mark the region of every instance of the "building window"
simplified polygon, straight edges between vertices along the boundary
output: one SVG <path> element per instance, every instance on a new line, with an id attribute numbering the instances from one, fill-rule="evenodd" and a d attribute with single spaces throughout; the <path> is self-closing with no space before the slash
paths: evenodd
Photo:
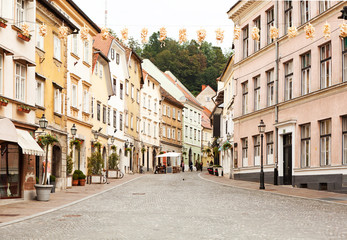
<path id="1" fill-rule="evenodd" d="M 0 54 L 0 93 L 2 93 L 3 89 L 2 90 L 3 80 L 3 56 L 4 55 Z"/>
<path id="2" fill-rule="evenodd" d="M 157 113 L 157 100 L 154 100 L 154 112 Z"/>
<path id="3" fill-rule="evenodd" d="M 61 108 L 62 110 L 62 93 L 60 89 L 54 89 L 54 112 L 60 114 L 62 113 Z"/>
<path id="4" fill-rule="evenodd" d="M 293 98 L 293 62 L 292 60 L 286 63 L 285 64 L 285 100 L 289 100 Z"/>
<path id="5" fill-rule="evenodd" d="M 285 23 L 285 27 L 284 31 L 286 35 L 287 34 L 288 28 L 293 26 L 292 9 L 293 11 L 292 1 L 290 0 L 285 0 L 284 3 L 284 11 Z"/>
<path id="6" fill-rule="evenodd" d="M 77 56 L 78 56 L 78 34 L 72 34 L 72 53 Z"/>
<path id="7" fill-rule="evenodd" d="M 154 123 L 153 129 L 154 127 L 153 132 L 153 137 L 156 138 L 157 136 L 157 123 Z"/>
<path id="8" fill-rule="evenodd" d="M 152 98 L 148 97 L 148 106 L 147 106 L 149 111 L 150 110 L 152 109 L 150 109 L 151 105 L 151 99 Z"/>
<path id="9" fill-rule="evenodd" d="M 248 138 L 243 138 L 242 140 L 241 138 L 242 144 L 242 165 L 243 167 L 247 167 L 248 165 Z"/>
<path id="10" fill-rule="evenodd" d="M 274 103 L 274 71 L 273 69 L 266 72 L 267 80 L 267 104 L 268 106 L 272 106 Z"/>
<path id="11" fill-rule="evenodd" d="M 181 131 L 178 130 L 177 133 L 177 140 L 180 141 L 181 141 Z"/>
<path id="12" fill-rule="evenodd" d="M 302 168 L 311 166 L 310 165 L 310 124 L 306 124 L 301 126 L 301 164 Z"/>
<path id="13" fill-rule="evenodd" d="M 181 121 L 181 112 L 179 109 L 177 112 L 177 120 L 180 121 Z"/>
<path id="14" fill-rule="evenodd" d="M 120 98 L 122 101 L 123 97 L 123 83 L 120 83 Z"/>
<path id="15" fill-rule="evenodd" d="M 342 119 L 342 132 L 343 136 L 342 137 L 343 141 L 342 145 L 343 143 L 343 164 L 346 165 L 347 163 L 347 116 L 344 116 Z"/>
<path id="16" fill-rule="evenodd" d="M 198 119 L 197 120 L 200 125 L 201 122 L 201 116 L 199 112 L 198 115 Z"/>
<path id="17" fill-rule="evenodd" d="M 96 76 L 98 73 L 98 67 L 99 63 L 100 62 L 96 61 L 95 65 L 95 69 L 94 72 Z"/>
<path id="18" fill-rule="evenodd" d="M 185 129 L 185 137 L 188 138 L 188 126 L 186 124 Z"/>
<path id="19" fill-rule="evenodd" d="M 169 138 L 170 140 L 171 136 L 171 130 L 168 126 L 167 129 L 167 138 Z"/>
<path id="20" fill-rule="evenodd" d="M 118 53 L 116 53 L 116 64 L 119 65 L 120 61 L 120 57 Z"/>
<path id="21" fill-rule="evenodd" d="M 174 139 L 176 139 L 175 129 L 172 129 L 172 139 L 176 140 Z"/>
<path id="22" fill-rule="evenodd" d="M 129 81 L 127 80 L 126 79 L 125 90 L 126 95 L 129 95 Z"/>
<path id="23" fill-rule="evenodd" d="M 170 117 L 170 108 L 171 107 L 167 106 L 167 116 Z"/>
<path id="24" fill-rule="evenodd" d="M 321 159 L 321 166 L 325 166 L 330 165 L 331 153 L 331 119 L 326 120 L 320 121 L 320 141 Z"/>
<path id="25" fill-rule="evenodd" d="M 303 24 L 309 21 L 310 19 L 310 4 L 309 0 L 301 0 L 300 3 L 301 1 L 300 5 L 301 9 L 301 24 Z"/>
<path id="26" fill-rule="evenodd" d="M 106 124 L 106 106 L 103 106 L 103 123 Z"/>
<path id="27" fill-rule="evenodd" d="M 94 99 L 95 98 L 91 97 L 91 117 L 94 118 Z"/>
<path id="28" fill-rule="evenodd" d="M 193 130 L 191 126 L 190 128 L 190 139 L 194 138 L 193 137 Z"/>
<path id="29" fill-rule="evenodd" d="M 140 92 L 137 88 L 137 93 L 136 100 L 139 105 L 140 102 Z"/>
<path id="30" fill-rule="evenodd" d="M 258 76 L 254 78 L 254 111 L 256 111 L 260 109 L 260 76 Z"/>
<path id="31" fill-rule="evenodd" d="M 163 115 L 166 116 L 166 105 L 163 105 L 162 109 L 163 107 Z"/>
<path id="32" fill-rule="evenodd" d="M 261 34 L 259 34 L 259 39 L 258 41 L 254 41 L 254 52 L 255 52 L 259 50 L 260 50 L 261 42 Z M 253 22 L 255 27 L 257 27 L 260 31 L 261 33 L 261 20 L 260 15 L 258 18 L 253 21 L 255 22 Z"/>
<path id="33" fill-rule="evenodd" d="M 108 106 L 107 113 L 107 124 L 110 126 L 111 125 L 110 114 L 111 111 L 109 107 Z"/>
<path id="34" fill-rule="evenodd" d="M 71 99 L 72 99 L 71 106 L 77 108 L 77 85 L 73 84 L 72 85 L 72 89 L 71 96 L 72 94 Z"/>
<path id="35" fill-rule="evenodd" d="M 248 81 L 247 81 L 243 83 L 242 84 L 242 95 L 243 93 L 242 100 L 242 112 L 243 114 L 247 114 L 248 112 Z"/>
<path id="36" fill-rule="evenodd" d="M 259 166 L 260 164 L 260 135 L 258 135 L 253 137 L 254 145 L 254 166 Z"/>
<path id="37" fill-rule="evenodd" d="M 100 121 L 101 119 L 101 107 L 100 103 L 97 103 L 97 120 Z"/>
<path id="38" fill-rule="evenodd" d="M 114 59 L 115 55 L 114 57 L 115 53 L 115 51 L 112 47 L 111 50 L 111 59 L 114 60 Z"/>
<path id="39" fill-rule="evenodd" d="M 113 110 L 113 126 L 116 130 L 117 126 L 117 111 L 115 110 Z"/>
<path id="40" fill-rule="evenodd" d="M 136 120 L 136 132 L 139 132 L 140 124 L 140 120 L 138 117 Z"/>
<path id="41" fill-rule="evenodd" d="M 42 50 L 44 50 L 44 37 L 42 37 L 39 33 L 39 31 L 40 25 L 43 23 L 37 22 L 36 27 L 36 47 Z M 1 15 L 1 11 L 0 13 Z"/>
<path id="42" fill-rule="evenodd" d="M 89 92 L 86 90 L 84 90 L 83 95 L 83 110 L 85 113 L 89 113 Z"/>
<path id="43" fill-rule="evenodd" d="M 176 110 L 173 106 L 172 111 L 172 118 L 175 119 L 176 119 Z"/>
<path id="44" fill-rule="evenodd" d="M 17 1 L 16 7 L 17 5 L 16 10 L 16 25 L 20 28 L 22 27 L 20 26 L 24 23 L 25 19 L 25 1 L 23 0 L 17 0 L 16 3 Z"/>
<path id="45" fill-rule="evenodd" d="M 123 129 L 123 115 L 121 112 L 119 117 L 120 119 L 119 124 L 119 128 L 121 132 Z"/>
<path id="46" fill-rule="evenodd" d="M 129 118 L 128 113 L 125 113 L 125 126 L 128 127 L 129 125 L 128 126 L 129 122 Z"/>
<path id="47" fill-rule="evenodd" d="M 44 106 L 44 82 L 42 81 L 37 80 L 36 83 L 36 105 L 43 106 Z M 1 80 L 0 83 L 1 85 Z M 0 73 L 1 75 L 1 71 Z"/>
<path id="48" fill-rule="evenodd" d="M 198 130 L 194 129 L 194 140 L 197 140 L 197 131 Z"/>
<path id="49" fill-rule="evenodd" d="M 130 122 L 130 126 L 132 130 L 133 128 L 133 124 L 134 118 L 133 120 L 133 116 L 131 113 Z"/>
<path id="50" fill-rule="evenodd" d="M 61 42 L 58 36 L 56 35 L 54 35 L 54 58 L 60 61 L 61 59 Z"/>
<path id="51" fill-rule="evenodd" d="M 269 44 L 273 42 L 273 40 L 270 35 L 270 29 L 273 25 L 274 27 L 274 8 L 272 7 L 271 9 L 266 12 L 267 16 L 267 43 Z"/>
<path id="52" fill-rule="evenodd" d="M 114 95 L 116 95 L 117 87 L 116 82 L 118 81 L 114 78 L 113 77 L 113 82 L 112 86 Z"/>
<path id="53" fill-rule="evenodd" d="M 331 84 L 331 67 L 332 69 L 331 62 L 331 47 L 330 43 L 321 46 L 320 51 L 321 75 L 321 89 L 329 87 Z"/>
<path id="54" fill-rule="evenodd" d="M 163 137 L 166 137 L 166 128 L 167 127 L 163 126 Z"/>
<path id="55" fill-rule="evenodd" d="M 84 41 L 84 61 L 87 63 L 89 63 L 89 41 Z"/>
<path id="56" fill-rule="evenodd" d="M 248 55 L 248 36 L 249 38 L 248 33 L 248 24 L 245 28 L 244 27 L 242 31 L 243 33 L 243 58 L 246 58 Z"/>
<path id="57" fill-rule="evenodd" d="M 274 162 L 273 153 L 274 155 L 274 147 L 273 136 L 273 132 L 268 132 L 270 133 L 266 133 L 266 145 L 267 157 L 266 161 L 267 159 L 267 164 L 273 164 Z"/>
<path id="58" fill-rule="evenodd" d="M 343 38 L 342 41 L 343 49 L 342 47 L 343 51 L 342 53 L 343 57 L 343 81 L 346 82 L 347 80 L 347 38 Z"/>
<path id="59" fill-rule="evenodd" d="M 102 78 L 103 74 L 103 66 L 100 62 L 99 71 L 100 69 L 100 73 L 99 77 Z"/>
<path id="60" fill-rule="evenodd" d="M 134 86 L 135 85 L 131 84 L 131 98 L 134 99 Z"/>
<path id="61" fill-rule="evenodd" d="M 15 81 L 16 99 L 23 101 L 25 101 L 25 95 L 26 77 L 26 68 L 24 65 L 17 63 L 16 62 Z"/>
<path id="62" fill-rule="evenodd" d="M 198 130 L 198 141 L 200 141 L 200 138 L 201 132 L 202 131 Z"/>
<path id="63" fill-rule="evenodd" d="M 302 90 L 301 88 L 302 95 L 308 94 L 310 91 L 310 77 L 311 59 L 310 52 L 307 53 L 301 56 L 301 74 Z"/>
<path id="64" fill-rule="evenodd" d="M 321 0 L 319 3 L 319 9 L 320 13 L 324 12 L 325 11 L 329 8 L 330 8 L 330 0 Z"/>

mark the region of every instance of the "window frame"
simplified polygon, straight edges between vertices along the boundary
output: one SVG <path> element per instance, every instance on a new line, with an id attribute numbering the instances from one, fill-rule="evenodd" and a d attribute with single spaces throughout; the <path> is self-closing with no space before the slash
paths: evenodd
<path id="1" fill-rule="evenodd" d="M 254 88 L 254 111 L 260 110 L 261 95 L 260 92 L 260 75 L 257 76 L 253 78 Z"/>
<path id="2" fill-rule="evenodd" d="M 76 84 L 72 84 L 71 89 L 71 105 L 72 107 L 77 108 L 78 102 L 78 86 Z"/>
<path id="3" fill-rule="evenodd" d="M 21 63 L 15 62 L 15 75 L 14 73 L 15 79 L 15 97 L 16 99 L 21 101 L 25 101 L 26 97 L 26 91 L 27 73 L 27 67 Z M 19 74 L 17 74 L 17 67 L 19 67 Z M 23 71 L 24 69 L 24 73 L 23 75 Z"/>
<path id="4" fill-rule="evenodd" d="M 53 42 L 54 46 L 54 49 L 53 58 L 59 61 L 61 61 L 61 41 L 58 36 L 57 34 L 54 34 L 53 38 L 54 44 Z M 59 46 L 59 50 L 58 48 Z"/>
<path id="5" fill-rule="evenodd" d="M 311 75 L 310 71 L 311 67 L 311 51 L 305 53 L 300 56 L 301 60 L 301 95 L 305 95 L 309 93 L 310 93 L 310 89 Z"/>
<path id="6" fill-rule="evenodd" d="M 242 34 L 243 38 L 242 40 L 243 52 L 243 58 L 247 58 L 249 55 L 249 25 L 246 25 L 242 30 Z"/>
<path id="7" fill-rule="evenodd" d="M 116 129 L 117 129 L 117 110 L 115 109 L 113 109 L 113 128 Z"/>
<path id="8" fill-rule="evenodd" d="M 97 120 L 100 121 L 101 121 L 101 103 L 99 102 L 97 102 Z"/>
<path id="9" fill-rule="evenodd" d="M 301 24 L 304 24 L 308 22 L 311 18 L 310 15 L 311 17 L 310 11 L 311 7 L 310 5 L 310 1 L 306 0 L 300 0 L 300 12 Z"/>
<path id="10" fill-rule="evenodd" d="M 319 50 L 320 52 L 320 89 L 322 89 L 330 87 L 332 84 L 332 54 L 331 43 L 330 41 L 326 43 L 322 45 L 321 45 Z M 323 51 L 323 47 L 325 50 L 328 45 L 329 47 L 329 55 L 328 57 L 324 56 L 322 56 L 326 54 L 326 50 Z M 324 74 L 325 77 L 323 78 L 323 65 L 324 65 L 325 73 L 329 67 L 329 76 L 326 74 Z M 328 76 L 329 78 L 328 83 L 326 77 Z M 325 52 L 325 54 L 322 53 Z"/>
<path id="11" fill-rule="evenodd" d="M 37 20 L 35 21 L 37 21 L 36 26 L 36 38 L 35 47 L 39 48 L 40 50 L 44 51 L 44 37 L 42 37 L 39 33 L 39 31 L 40 25 L 43 23 Z M 1 15 L 1 11 L 0 13 Z"/>
<path id="12" fill-rule="evenodd" d="M 330 166 L 331 164 L 331 134 L 332 130 L 331 119 L 326 119 L 319 122 L 320 128 L 320 165 L 323 166 Z M 328 139 L 329 141 L 329 149 L 324 149 L 325 156 L 323 160 L 322 155 L 322 147 L 323 139 L 325 139 L 325 147 Z M 322 133 L 322 126 L 325 122 L 325 129 L 326 127 L 326 123 L 329 123 L 329 132 L 327 133 Z M 327 150 L 329 150 L 328 154 L 328 160 L 326 155 L 327 151 Z"/>
<path id="13" fill-rule="evenodd" d="M 274 42 L 274 41 L 271 37 L 270 33 L 270 29 L 273 25 L 274 27 L 274 6 L 273 6 L 268 10 L 266 11 L 267 21 L 267 44 L 270 44 Z"/>
<path id="14" fill-rule="evenodd" d="M 259 35 L 259 39 L 258 41 L 254 40 L 254 52 L 256 52 L 260 50 L 261 48 L 261 35 L 260 33 Z M 253 20 L 253 22 L 254 26 L 258 27 L 258 28 L 261 34 L 261 17 L 262 16 L 259 16 Z"/>
<path id="15" fill-rule="evenodd" d="M 347 165 L 347 116 L 342 116 L 342 165 Z"/>
<path id="16" fill-rule="evenodd" d="M 83 45 L 84 47 L 84 62 L 88 63 L 89 65 L 89 41 L 85 40 Z M 102 68 L 103 67 L 99 68 L 102 69 Z"/>
<path id="17" fill-rule="evenodd" d="M 293 59 L 290 60 L 284 63 L 285 73 L 284 90 L 284 100 L 287 101 L 293 99 L 293 70 L 294 64 Z M 289 69 L 289 66 L 291 66 L 291 69 Z M 290 71 L 292 72 L 289 72 Z"/>
<path id="18" fill-rule="evenodd" d="M 266 71 L 267 81 L 267 106 L 271 106 L 275 104 L 274 93 L 275 95 L 274 82 L 274 69 L 273 69 Z"/>
<path id="19" fill-rule="evenodd" d="M 273 131 L 271 132 L 269 132 L 265 134 L 266 136 L 266 163 L 267 165 L 272 164 L 274 164 L 274 157 L 273 159 L 274 151 L 274 146 L 273 135 L 274 137 Z M 270 159 L 270 155 L 272 159 L 271 162 L 269 161 Z M 269 153 L 270 151 L 269 151 L 271 148 L 271 154 Z"/>
<path id="20" fill-rule="evenodd" d="M 301 151 L 301 168 L 305 168 L 310 167 L 310 163 L 311 147 L 311 141 L 310 143 L 311 137 L 311 127 L 310 123 L 308 123 L 300 126 L 301 136 L 301 147 L 300 145 Z M 308 134 L 305 133 L 309 132 L 308 133 Z M 307 150 L 308 147 L 308 152 Z"/>
<path id="21" fill-rule="evenodd" d="M 103 112 L 102 123 L 105 124 L 106 124 L 107 120 L 107 109 L 105 105 L 103 105 L 103 110 L 102 108 Z"/>
<path id="22" fill-rule="evenodd" d="M 260 166 L 260 159 L 261 155 L 260 153 L 261 149 L 260 144 L 261 138 L 260 134 L 253 136 L 253 151 L 254 155 L 253 153 L 254 166 Z"/>
<path id="23" fill-rule="evenodd" d="M 54 88 L 54 112 L 58 114 L 62 114 L 62 93 L 61 89 L 57 88 Z"/>
<path id="24" fill-rule="evenodd" d="M 331 1 L 329 0 L 320 0 L 319 3 L 319 13 L 323 13 L 324 12 L 331 7 Z"/>
<path id="25" fill-rule="evenodd" d="M 293 26 L 293 5 L 291 0 L 286 0 L 282 3 L 284 3 L 284 28 L 285 26 L 284 33 L 287 34 L 288 32 L 288 28 Z M 286 3 L 287 4 L 288 2 L 288 7 L 287 7 Z"/>
<path id="26" fill-rule="evenodd" d="M 244 115 L 248 113 L 248 81 L 244 81 L 241 85 L 242 85 L 242 114 Z"/>
<path id="27" fill-rule="evenodd" d="M 343 82 L 347 82 L 347 37 L 342 39 L 342 61 L 343 65 L 342 66 Z"/>
<path id="28" fill-rule="evenodd" d="M 246 138 L 241 138 L 242 148 L 242 167 L 247 167 L 248 165 L 248 137 L 244 137 Z"/>

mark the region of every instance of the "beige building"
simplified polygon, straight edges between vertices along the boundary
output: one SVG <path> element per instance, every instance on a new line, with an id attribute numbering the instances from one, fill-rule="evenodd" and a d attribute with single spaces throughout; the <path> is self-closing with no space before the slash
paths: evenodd
<path id="1" fill-rule="evenodd" d="M 215 106 L 215 104 L 213 100 L 212 99 L 216 94 L 216 92 L 208 85 L 202 85 L 202 89 L 200 93 L 196 96 L 196 100 L 203 106 L 207 108 L 210 112 L 212 112 Z"/>

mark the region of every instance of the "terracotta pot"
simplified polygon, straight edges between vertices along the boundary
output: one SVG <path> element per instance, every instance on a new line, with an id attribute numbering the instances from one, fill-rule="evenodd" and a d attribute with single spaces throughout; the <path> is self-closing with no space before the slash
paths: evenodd
<path id="1" fill-rule="evenodd" d="M 81 186 L 85 186 L 85 184 L 86 180 L 84 179 L 79 179 L 79 185 Z"/>
<path id="2" fill-rule="evenodd" d="M 8 25 L 0 21 L 0 27 L 4 28 L 8 27 L 6 26 Z"/>
<path id="3" fill-rule="evenodd" d="M 4 102 L 0 101 L 0 106 L 7 106 L 8 104 L 8 102 Z"/>
<path id="4" fill-rule="evenodd" d="M 17 33 L 19 34 L 17 35 L 19 39 L 20 38 L 23 40 L 28 42 L 28 40 L 29 42 L 31 38 L 26 36 L 21 33 Z"/>
<path id="5" fill-rule="evenodd" d="M 78 186 L 79 180 L 77 179 L 78 180 L 73 180 L 72 182 L 72 186 Z"/>

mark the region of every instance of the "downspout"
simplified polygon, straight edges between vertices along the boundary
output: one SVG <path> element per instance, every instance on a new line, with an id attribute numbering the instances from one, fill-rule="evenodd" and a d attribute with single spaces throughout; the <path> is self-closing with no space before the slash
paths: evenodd
<path id="1" fill-rule="evenodd" d="M 275 124 L 279 123 L 278 122 L 278 90 L 279 70 L 279 44 L 278 39 L 277 37 L 275 44 L 276 51 L 276 55 L 275 78 L 275 93 L 276 91 L 275 100 Z M 275 158 L 274 177 L 274 185 L 278 185 L 278 129 L 279 128 L 275 127 Z M 275 17 L 275 25 L 278 30 L 278 9 L 279 5 L 277 0 L 276 2 Z"/>

